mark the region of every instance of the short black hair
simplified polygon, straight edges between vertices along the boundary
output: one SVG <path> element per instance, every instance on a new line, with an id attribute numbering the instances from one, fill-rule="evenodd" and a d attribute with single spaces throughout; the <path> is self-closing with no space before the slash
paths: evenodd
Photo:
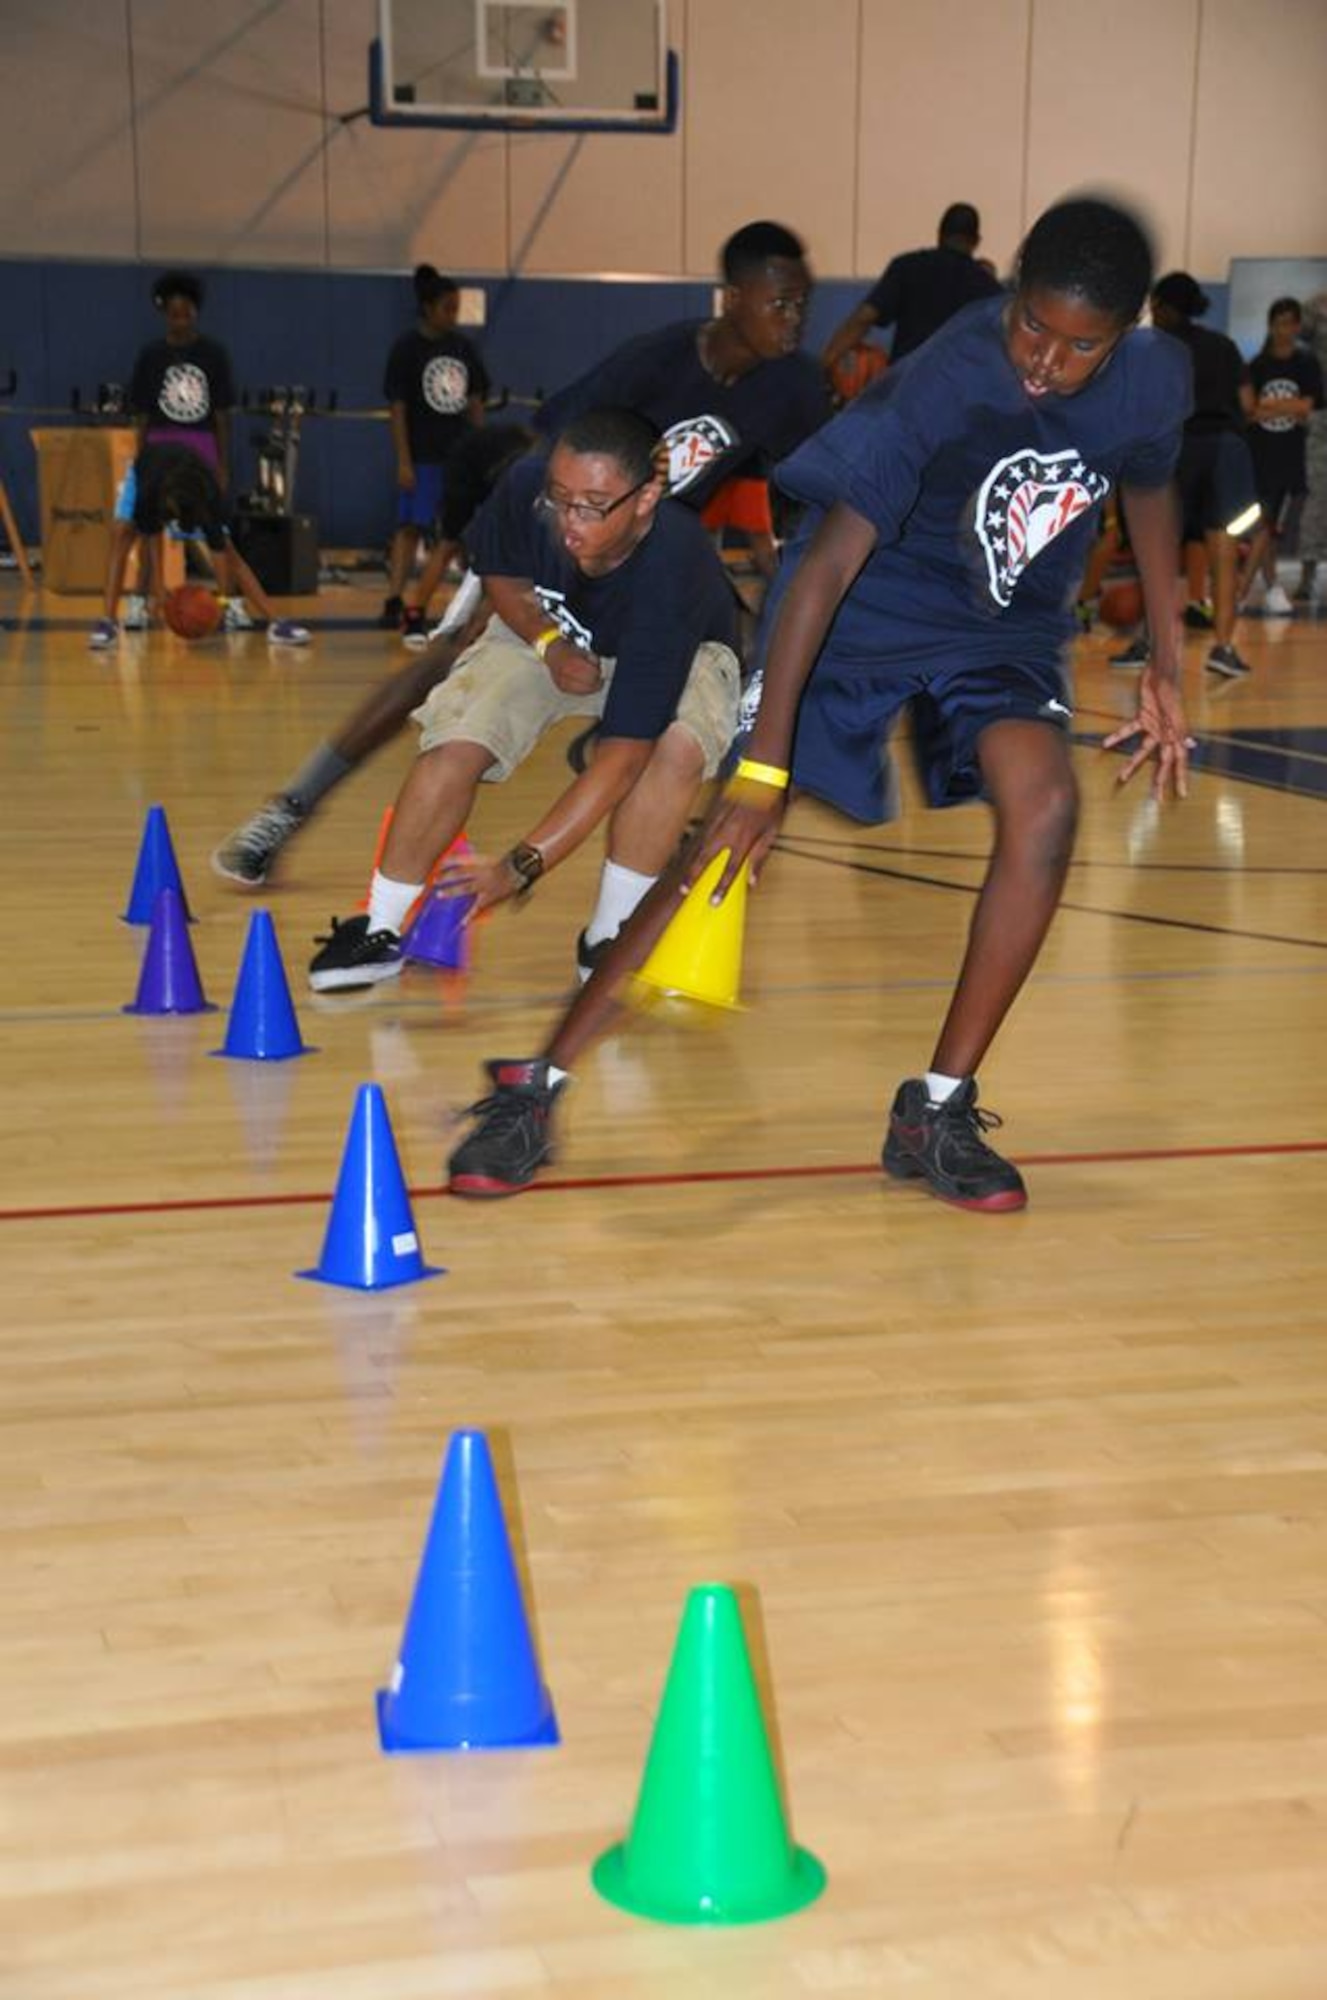
<path id="1" fill-rule="evenodd" d="M 604 407 L 572 419 L 558 434 L 555 447 L 562 446 L 579 455 L 598 455 L 611 458 L 632 483 L 645 483 L 655 470 L 655 455 L 660 435 L 656 427 L 634 410 L 620 407 Z"/>
<path id="2" fill-rule="evenodd" d="M 163 311 L 171 298 L 182 297 L 192 303 L 196 309 L 201 309 L 204 296 L 204 287 L 201 279 L 195 274 L 182 270 L 169 270 L 156 279 L 153 285 L 151 295 L 153 305 Z"/>
<path id="3" fill-rule="evenodd" d="M 793 231 L 768 219 L 747 224 L 727 239 L 721 251 L 721 268 L 725 284 L 736 284 L 764 270 L 773 259 L 800 261 L 805 257 L 804 245 Z"/>
<path id="4" fill-rule="evenodd" d="M 1303 309 L 1299 299 L 1288 295 L 1274 300 L 1267 310 L 1267 320 L 1269 327 L 1274 319 L 1285 314 L 1292 314 L 1302 322 L 1303 318 Z"/>
<path id="5" fill-rule="evenodd" d="M 1164 274 L 1153 286 L 1151 295 L 1153 304 L 1167 307 L 1188 320 L 1199 318 L 1209 309 L 1210 300 L 1194 277 L 1186 271 L 1177 270 Z"/>
<path id="6" fill-rule="evenodd" d="M 946 209 L 940 220 L 937 234 L 940 242 L 953 239 L 971 242 L 974 246 L 980 239 L 980 219 L 978 211 L 973 205 L 966 203 L 953 203 Z"/>
<path id="7" fill-rule="evenodd" d="M 1073 296 L 1126 325 L 1136 319 L 1148 295 L 1155 263 L 1150 235 L 1138 217 L 1115 202 L 1093 197 L 1078 197 L 1053 205 L 1035 222 L 1024 241 L 1018 260 L 1018 288 L 1025 292 L 1034 288 Z"/>
<path id="8" fill-rule="evenodd" d="M 421 307 L 427 307 L 440 298 L 458 295 L 460 288 L 454 279 L 441 273 L 430 264 L 423 263 L 414 268 L 412 281 L 417 303 Z"/>

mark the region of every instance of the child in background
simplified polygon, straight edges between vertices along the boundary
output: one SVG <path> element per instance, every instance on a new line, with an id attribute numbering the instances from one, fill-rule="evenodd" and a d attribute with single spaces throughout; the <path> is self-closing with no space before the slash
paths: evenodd
<path id="1" fill-rule="evenodd" d="M 379 622 L 383 629 L 401 629 L 408 645 L 427 643 L 427 604 L 456 548 L 454 541 L 435 540 L 417 587 L 406 591 L 418 546 L 435 535 L 442 510 L 446 462 L 468 427 L 482 424 L 488 377 L 476 347 L 455 329 L 461 300 L 458 285 L 428 264 L 417 266 L 413 280 L 418 312 L 417 326 L 394 343 L 385 368 L 384 391 L 389 403 L 398 492 L 397 524 L 390 551 L 388 593 Z"/>

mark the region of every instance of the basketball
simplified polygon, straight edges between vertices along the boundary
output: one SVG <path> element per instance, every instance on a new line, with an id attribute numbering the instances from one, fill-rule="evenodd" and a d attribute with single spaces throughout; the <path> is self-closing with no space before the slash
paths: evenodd
<path id="1" fill-rule="evenodd" d="M 1142 622 L 1144 608 L 1141 586 L 1135 578 L 1126 578 L 1108 584 L 1101 592 L 1099 607 L 1102 622 L 1118 630 L 1128 630 Z"/>
<path id="2" fill-rule="evenodd" d="M 204 584 L 187 583 L 170 591 L 165 598 L 164 609 L 165 622 L 171 631 L 182 638 L 194 639 L 208 636 L 217 630 L 222 618 L 222 606 L 214 591 Z"/>
<path id="3" fill-rule="evenodd" d="M 888 365 L 887 357 L 881 348 L 869 342 L 861 342 L 850 349 L 833 365 L 832 378 L 834 393 L 841 404 L 851 401 L 881 375 Z"/>

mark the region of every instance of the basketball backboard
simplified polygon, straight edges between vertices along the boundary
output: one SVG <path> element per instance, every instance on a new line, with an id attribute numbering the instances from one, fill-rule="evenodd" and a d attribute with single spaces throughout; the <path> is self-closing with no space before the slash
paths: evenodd
<path id="1" fill-rule="evenodd" d="M 376 125 L 545 130 L 671 131 L 677 122 L 677 62 L 667 49 L 666 0 L 551 0 L 551 4 L 532 5 L 523 0 L 379 0 L 379 35 L 370 52 L 370 114 Z"/>

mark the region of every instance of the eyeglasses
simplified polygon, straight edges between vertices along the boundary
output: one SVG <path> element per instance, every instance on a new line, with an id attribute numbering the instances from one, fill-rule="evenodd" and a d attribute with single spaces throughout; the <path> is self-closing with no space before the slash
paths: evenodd
<path id="1" fill-rule="evenodd" d="M 599 524 L 606 520 L 619 508 L 650 484 L 656 475 L 654 471 L 608 504 L 582 500 L 563 500 L 555 497 L 546 490 L 540 494 L 535 504 L 538 511 L 547 516 L 559 516 L 583 524 Z"/>

